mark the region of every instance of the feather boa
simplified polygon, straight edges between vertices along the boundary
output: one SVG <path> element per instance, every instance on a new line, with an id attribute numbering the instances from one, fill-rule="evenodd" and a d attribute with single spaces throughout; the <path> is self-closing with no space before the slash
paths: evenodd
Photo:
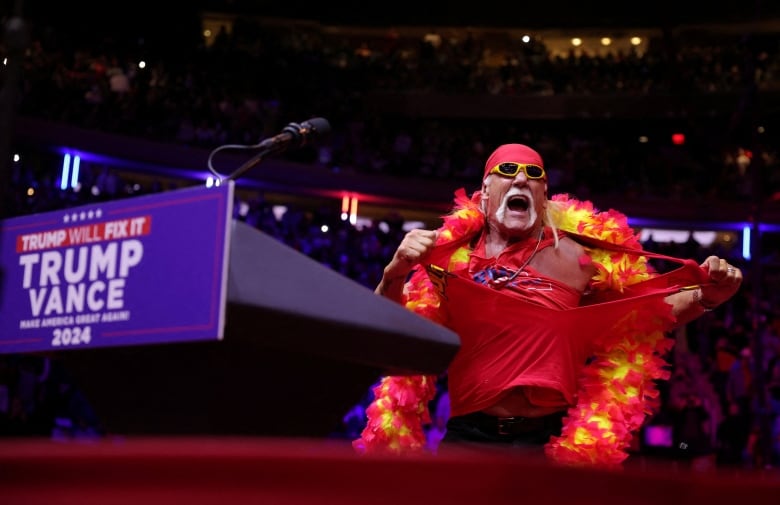
<path id="1" fill-rule="evenodd" d="M 664 334 L 664 324 L 672 320 L 671 307 L 658 299 L 641 310 L 626 314 L 615 331 L 597 343 L 597 351 L 581 373 L 576 406 L 569 409 L 560 436 L 552 438 L 545 446 L 545 454 L 554 462 L 574 466 L 619 467 L 626 458 L 633 434 L 659 406 L 659 395 L 654 381 L 669 378 L 667 363 L 661 357 L 671 348 L 673 341 Z M 373 389 L 374 399 L 367 410 L 367 423 L 359 438 L 352 443 L 360 453 L 388 452 L 398 454 L 426 449 L 424 426 L 430 422 L 428 404 L 436 393 L 436 376 L 387 376 Z M 572 199 L 565 195 L 554 195 L 550 201 L 549 215 L 557 228 L 641 251 L 638 237 L 628 225 L 626 216 L 613 210 L 600 212 L 589 202 Z M 469 261 L 468 240 L 484 227 L 484 216 L 478 206 L 480 192 L 475 192 L 470 199 L 462 188 L 456 192 L 454 211 L 444 217 L 436 245 L 452 251 L 449 261 L 450 269 L 462 266 Z M 593 290 L 622 290 L 626 286 L 648 279 L 654 275 L 644 256 L 594 249 L 587 250 L 597 270 L 590 285 Z M 437 295 L 425 271 L 419 268 L 409 280 L 403 302 L 408 309 L 440 323 Z"/>

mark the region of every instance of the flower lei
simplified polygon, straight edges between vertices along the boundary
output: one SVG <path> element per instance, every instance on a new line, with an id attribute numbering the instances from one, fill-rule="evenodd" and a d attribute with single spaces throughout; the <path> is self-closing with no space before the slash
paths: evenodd
<path id="1" fill-rule="evenodd" d="M 659 395 L 654 381 L 669 378 L 667 364 L 662 357 L 672 346 L 673 340 L 665 337 L 664 324 L 672 319 L 670 307 L 661 300 L 647 302 L 647 307 L 626 315 L 612 334 L 596 342 L 596 351 L 580 376 L 577 404 L 568 410 L 560 437 L 553 437 L 545 446 L 545 454 L 554 462 L 574 466 L 585 465 L 617 468 L 626 458 L 633 434 L 659 406 Z M 388 452 L 397 454 L 423 450 L 426 446 L 424 425 L 430 423 L 428 404 L 436 394 L 436 376 L 384 376 L 373 390 L 375 400 L 366 409 L 367 423 L 359 438 L 353 442 L 353 447 L 361 453 Z M 565 195 L 554 195 L 550 201 L 549 216 L 558 229 L 641 251 L 638 237 L 628 225 L 626 216 L 613 210 L 602 212 L 596 210 L 590 202 L 572 199 Z M 469 198 L 461 188 L 456 192 L 454 211 L 444 217 L 436 246 L 453 250 L 449 260 L 450 269 L 464 266 L 469 260 L 468 240 L 484 227 L 484 216 L 478 207 L 479 191 Z M 590 285 L 593 290 L 621 290 L 625 286 L 649 279 L 653 274 L 644 256 L 593 248 L 586 248 L 597 270 Z M 435 289 L 423 269 L 418 269 L 409 280 L 403 302 L 408 309 L 437 322 L 443 322 L 438 312 L 439 302 Z"/>

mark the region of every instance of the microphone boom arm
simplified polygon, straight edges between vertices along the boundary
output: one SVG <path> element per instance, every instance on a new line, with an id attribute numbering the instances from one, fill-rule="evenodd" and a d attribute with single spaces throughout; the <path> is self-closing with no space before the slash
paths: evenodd
<path id="1" fill-rule="evenodd" d="M 258 164 L 267 156 L 283 152 L 290 146 L 299 147 L 306 145 L 309 140 L 330 133 L 330 124 L 325 118 L 313 118 L 301 123 L 289 123 L 280 134 L 265 140 L 254 146 L 222 146 L 217 148 L 210 154 L 208 163 L 210 171 L 221 179 L 224 177 L 212 168 L 211 159 L 218 151 L 229 147 L 245 149 L 262 149 L 259 153 L 228 175 L 224 180 L 234 180 Z"/>
<path id="2" fill-rule="evenodd" d="M 243 164 L 238 168 L 228 175 L 225 179 L 226 181 L 235 180 L 242 175 L 258 164 L 269 154 L 271 154 L 271 149 L 265 149 Z"/>

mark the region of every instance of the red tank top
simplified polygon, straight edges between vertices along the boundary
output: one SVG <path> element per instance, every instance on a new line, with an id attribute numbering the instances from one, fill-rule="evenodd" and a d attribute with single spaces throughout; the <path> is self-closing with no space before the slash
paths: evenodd
<path id="1" fill-rule="evenodd" d="M 475 254 L 471 270 L 477 278 L 472 278 L 468 271 L 451 272 L 438 282 L 445 324 L 461 337 L 461 347 L 449 367 L 448 382 L 452 416 L 456 416 L 485 409 L 495 404 L 508 389 L 518 386 L 536 386 L 529 389 L 529 401 L 536 406 L 565 408 L 574 404 L 579 375 L 599 338 L 617 331 L 625 331 L 626 319 L 630 316 L 632 329 L 672 309 L 663 299 L 680 287 L 703 281 L 701 270 L 694 262 L 686 262 L 685 267 L 633 286 L 621 294 L 610 293 L 606 296 L 587 300 L 588 305 L 578 306 L 580 296 L 575 290 L 526 267 L 528 278 L 545 289 L 529 289 L 525 278 L 516 286 L 509 285 L 497 290 L 479 282 L 484 266 L 502 266 Z M 524 262 L 515 258 L 507 260 L 511 266 Z M 666 257 L 641 251 L 628 251 L 649 256 Z"/>

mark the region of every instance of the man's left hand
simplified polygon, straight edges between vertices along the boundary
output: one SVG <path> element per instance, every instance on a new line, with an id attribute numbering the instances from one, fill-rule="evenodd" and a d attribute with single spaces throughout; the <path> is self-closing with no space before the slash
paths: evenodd
<path id="1" fill-rule="evenodd" d="M 706 271 L 712 283 L 701 285 L 701 291 L 702 293 L 700 302 L 706 307 L 715 307 L 725 302 L 729 299 L 738 291 L 743 279 L 742 271 L 738 268 L 730 264 L 724 259 L 714 256 L 709 256 L 700 266 Z"/>

